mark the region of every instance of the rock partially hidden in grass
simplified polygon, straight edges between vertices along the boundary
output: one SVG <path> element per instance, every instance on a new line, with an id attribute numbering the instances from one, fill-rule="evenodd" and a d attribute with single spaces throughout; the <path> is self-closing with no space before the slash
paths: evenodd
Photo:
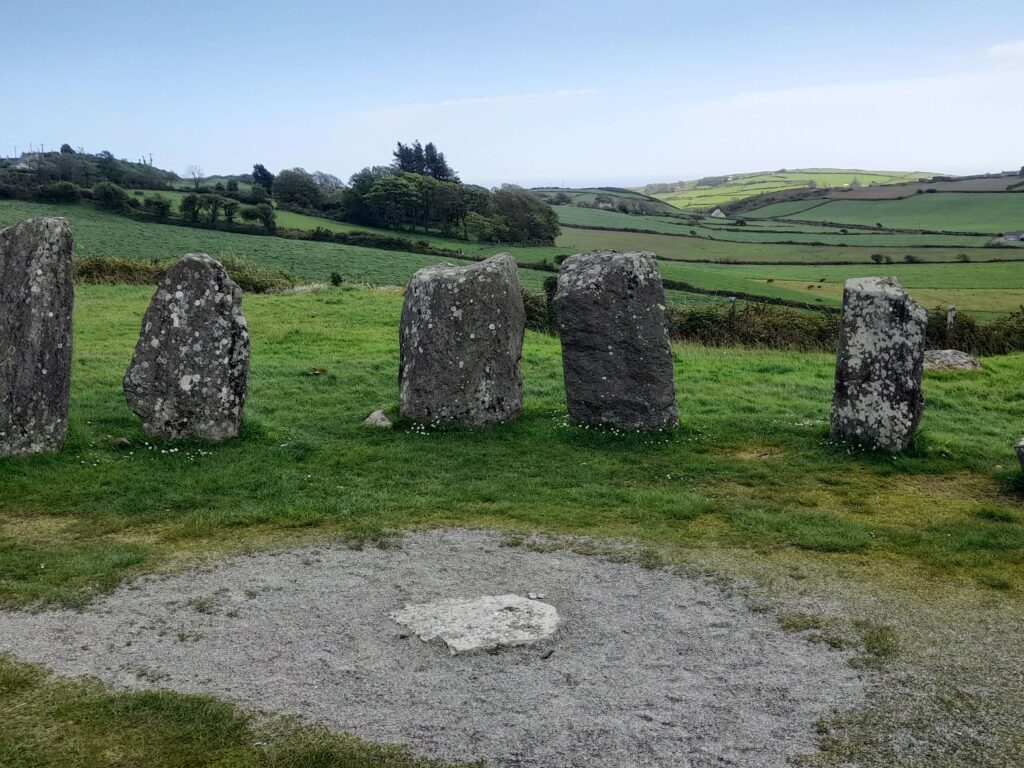
<path id="1" fill-rule="evenodd" d="M 1015 445 L 1016 454 L 1022 470 L 1024 470 L 1024 437 L 1021 437 Z"/>
<path id="2" fill-rule="evenodd" d="M 981 368 L 981 363 L 976 357 L 955 349 L 948 349 L 936 350 L 925 350 L 924 357 L 924 370 L 933 371 L 975 370 Z"/>
<path id="3" fill-rule="evenodd" d="M 146 434 L 168 438 L 196 437 L 218 440 L 236 436 L 241 425 L 248 386 L 249 354 L 249 336 L 241 305 L 242 292 L 220 263 L 205 254 L 186 254 L 167 274 L 158 288 L 143 319 L 142 331 L 124 379 L 124 391 L 130 407 L 141 418 Z"/>
<path id="4" fill-rule="evenodd" d="M 392 428 L 392 422 L 383 410 L 376 410 L 369 415 L 364 421 L 364 425 L 377 428 L 388 429 Z"/>
<path id="5" fill-rule="evenodd" d="M 425 642 L 440 638 L 446 645 L 451 655 L 533 644 L 554 635 L 560 621 L 557 610 L 550 604 L 512 594 L 469 599 L 445 599 L 421 604 L 409 605 L 392 615 L 396 622 L 410 629 Z"/>

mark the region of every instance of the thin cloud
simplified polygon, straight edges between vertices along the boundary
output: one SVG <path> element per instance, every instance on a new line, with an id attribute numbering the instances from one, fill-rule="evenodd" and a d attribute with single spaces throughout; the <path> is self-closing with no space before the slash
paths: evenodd
<path id="1" fill-rule="evenodd" d="M 559 99 L 593 95 L 599 92 L 595 89 L 570 89 L 545 92 L 460 98 L 385 107 L 356 113 L 356 117 L 375 117 L 414 113 L 463 107 L 484 106 L 545 99 Z"/>
<path id="2" fill-rule="evenodd" d="M 993 45 L 986 50 L 986 54 L 989 58 L 1000 59 L 1020 59 L 1024 60 L 1024 40 L 1020 40 Z"/>

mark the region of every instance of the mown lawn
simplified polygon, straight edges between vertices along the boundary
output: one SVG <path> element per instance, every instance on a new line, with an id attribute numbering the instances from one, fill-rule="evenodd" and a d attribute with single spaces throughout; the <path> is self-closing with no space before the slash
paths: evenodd
<path id="1" fill-rule="evenodd" d="M 572 427 L 566 421 L 558 341 L 529 333 L 524 347 L 525 411 L 519 422 L 483 430 L 369 429 L 360 422 L 380 406 L 395 414 L 399 293 L 346 289 L 299 296 L 248 296 L 244 302 L 253 340 L 250 396 L 243 434 L 222 444 L 149 440 L 125 404 L 120 385 L 150 293 L 145 288 L 89 286 L 78 288 L 70 436 L 61 454 L 0 461 L 0 604 L 9 608 L 46 604 L 81 605 L 136 574 L 183 567 L 238 551 L 329 537 L 367 543 L 412 526 L 465 525 L 640 541 L 646 565 L 681 563 L 707 572 L 738 571 L 797 594 L 834 595 L 841 587 L 896 602 L 901 647 L 911 660 L 956 659 L 941 687 L 921 699 L 967 718 L 994 711 L 992 753 L 947 765 L 1013 765 L 1014 748 L 1001 733 L 1021 716 L 1008 672 L 985 661 L 993 626 L 1019 627 L 1024 583 L 1024 486 L 1011 449 L 1024 419 L 1024 355 L 988 359 L 982 371 L 926 376 L 927 411 L 920 440 L 907 457 L 876 455 L 831 443 L 826 432 L 834 362 L 830 355 L 679 346 L 675 351 L 682 428 L 665 434 L 621 435 Z M 44 678 L 38 670 L 0 659 L 0 766 L 256 766 L 302 768 L 412 765 L 408 757 L 280 721 L 260 722 L 212 699 L 163 693 L 114 693 L 97 685 Z M 899 701 L 846 730 L 830 731 L 821 765 L 836 764 L 861 750 L 889 754 L 871 742 Z M 998 695 L 951 691 L 977 653 L 983 679 L 1006 682 Z M 916 615 L 923 605 L 943 618 L 942 648 L 935 646 L 936 628 Z M 872 596 L 871 621 L 890 622 Z M 794 631 L 821 619 L 796 617 Z M 932 728 L 930 713 L 910 730 Z"/>

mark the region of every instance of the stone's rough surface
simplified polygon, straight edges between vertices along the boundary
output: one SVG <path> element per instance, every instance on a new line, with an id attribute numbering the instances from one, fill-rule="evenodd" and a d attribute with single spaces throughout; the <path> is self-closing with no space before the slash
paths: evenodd
<path id="1" fill-rule="evenodd" d="M 1015 447 L 1016 453 L 1022 470 L 1024 470 L 1024 437 L 1022 437 L 1016 442 Z"/>
<path id="2" fill-rule="evenodd" d="M 392 427 L 392 422 L 382 410 L 378 410 L 371 413 L 364 421 L 364 425 L 374 427 L 387 429 Z"/>
<path id="3" fill-rule="evenodd" d="M 609 426 L 630 430 L 655 430 L 678 425 L 673 373 L 673 361 L 666 318 L 663 285 L 653 252 L 597 252 L 572 256 L 561 267 L 554 303 L 562 346 L 565 384 L 570 417 L 576 424 Z"/>
<path id="4" fill-rule="evenodd" d="M 66 439 L 72 354 L 73 277 L 72 270 L 73 238 L 66 219 L 60 218 L 28 219 L 0 231 L 0 457 L 57 451 Z"/>
<path id="5" fill-rule="evenodd" d="M 962 351 L 951 349 L 943 350 L 927 350 L 924 354 L 924 370 L 948 371 L 953 370 L 975 370 L 981 367 L 980 360 Z"/>
<path id="6" fill-rule="evenodd" d="M 908 446 L 917 428 L 924 406 L 924 399 L 921 386 L 927 313 L 908 296 L 894 278 L 854 278 L 845 283 L 830 432 L 834 438 L 860 441 L 877 449 L 899 452 Z"/>
<path id="7" fill-rule="evenodd" d="M 549 638 L 556 630 L 560 620 L 556 609 L 551 605 L 511 594 L 468 599 L 446 599 L 408 606 L 392 615 L 395 621 L 407 627 L 425 642 L 440 639 L 445 643 L 452 655 L 470 652 L 531 644 Z"/>
<path id="8" fill-rule="evenodd" d="M 240 428 L 247 391 L 249 360 L 249 336 L 241 305 L 243 292 L 228 275 L 221 264 L 205 254 L 187 254 L 167 272 L 159 286 L 143 319 L 142 331 L 130 365 L 124 377 L 124 390 L 130 407 L 142 420 L 145 431 L 150 435 L 173 438 L 196 437 L 216 440 L 235 436 Z"/>
<path id="9" fill-rule="evenodd" d="M 407 286 L 400 328 L 401 363 L 399 372 L 400 414 L 415 421 L 478 426 L 513 420 L 519 416 L 522 406 L 522 378 L 519 365 L 525 328 L 525 310 L 515 260 L 510 254 L 500 254 L 467 267 L 442 264 L 417 270 Z"/>

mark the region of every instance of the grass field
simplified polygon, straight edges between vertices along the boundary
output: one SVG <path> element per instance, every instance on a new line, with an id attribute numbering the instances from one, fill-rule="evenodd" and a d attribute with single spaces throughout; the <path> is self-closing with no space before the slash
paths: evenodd
<path id="1" fill-rule="evenodd" d="M 944 246 L 954 248 L 983 248 L 992 238 L 987 235 L 956 235 L 912 234 L 882 230 L 853 229 L 844 231 L 839 227 L 820 225 L 799 224 L 769 220 L 751 219 L 740 226 L 736 221 L 702 218 L 695 222 L 684 218 L 638 215 L 569 206 L 556 206 L 561 223 L 579 227 L 596 227 L 626 229 L 639 229 L 682 236 L 707 237 L 741 243 L 817 243 L 836 246 L 849 245 L 868 247 L 895 247 Z"/>
<path id="2" fill-rule="evenodd" d="M 205 252 L 217 258 L 241 259 L 286 270 L 302 280 L 310 282 L 326 282 L 334 271 L 348 280 L 383 285 L 404 285 L 416 269 L 444 260 L 439 257 L 334 244 L 241 234 L 171 225 L 139 222 L 87 206 L 61 206 L 0 200 L 0 228 L 34 216 L 64 216 L 68 218 L 75 236 L 77 254 L 81 256 L 108 256 L 145 259 L 176 259 L 188 252 Z M 519 270 L 524 286 L 538 291 L 545 275 L 533 270 Z M 483 255 L 490 255 L 498 250 L 491 246 Z M 469 263 L 450 258 L 454 263 Z"/>
<path id="3" fill-rule="evenodd" d="M 752 211 L 749 215 L 759 217 L 788 217 L 814 221 L 825 221 L 873 226 L 878 223 L 892 228 L 995 233 L 1024 229 L 1024 193 L 936 193 L 916 195 L 897 200 L 833 200 L 817 205 L 805 200 L 801 203 L 782 203 L 771 205 Z"/>
<path id="4" fill-rule="evenodd" d="M 812 180 L 818 188 L 841 187 L 851 184 L 855 179 L 864 186 L 871 184 L 891 184 L 917 180 L 934 174 L 915 172 L 897 172 L 832 169 L 801 169 L 784 171 L 737 174 L 730 176 L 728 181 L 718 186 L 697 186 L 695 181 L 684 182 L 681 188 L 673 192 L 655 193 L 654 196 L 684 210 L 707 211 L 719 206 L 765 193 L 808 187 Z"/>
<path id="5" fill-rule="evenodd" d="M 511 248 L 462 243 L 435 237 L 427 239 L 442 247 L 462 246 L 467 254 L 486 256 L 505 249 L 513 253 L 521 263 L 552 262 L 556 256 L 599 249 L 652 250 L 662 258 L 661 269 L 665 278 L 682 281 L 726 295 L 741 293 L 831 305 L 839 304 L 838 287 L 844 277 L 895 273 L 927 307 L 948 303 L 986 318 L 1000 314 L 1024 302 L 1024 285 L 1019 276 L 1021 264 L 966 264 L 956 261 L 966 250 L 939 248 L 865 248 L 747 243 L 657 234 L 566 228 L 554 247 Z M 333 271 L 350 281 L 384 285 L 403 285 L 417 268 L 442 261 L 442 257 L 149 223 L 139 222 L 87 206 L 58 206 L 0 200 L 0 227 L 31 216 L 64 215 L 70 219 L 79 256 L 99 255 L 146 259 L 174 259 L 189 251 L 207 252 L 218 258 L 240 259 L 284 269 L 307 282 L 326 282 Z M 686 261 L 787 261 L 795 265 L 811 261 L 856 261 L 865 266 L 753 266 Z M 1021 258 L 1021 249 L 986 249 L 969 250 L 974 258 Z M 871 254 L 881 253 L 900 263 L 907 254 L 932 262 L 954 262 L 946 264 L 872 264 Z M 519 269 L 524 286 L 537 292 L 548 274 L 537 270 Z M 710 297 L 672 292 L 668 296 L 673 303 L 701 303 Z M 663 217 L 643 217 L 588 210 L 601 216 L 672 221 Z M 328 220 L 303 217 L 313 224 Z M 827 285 L 817 284 L 825 276 Z"/>
<path id="6" fill-rule="evenodd" d="M 1024 651 L 1020 589 L 1024 588 L 1024 512 L 1012 448 L 1024 415 L 1020 392 L 1024 355 L 990 359 L 980 372 L 926 375 L 923 438 L 906 457 L 877 456 L 829 444 L 826 426 L 833 375 L 832 355 L 678 347 L 675 351 L 682 429 L 654 437 L 567 428 L 558 341 L 528 333 L 523 356 L 525 407 L 521 421 L 486 430 L 368 430 L 360 422 L 376 407 L 395 412 L 400 294 L 346 289 L 301 296 L 248 296 L 244 302 L 254 345 L 247 418 L 241 437 L 219 445 L 147 439 L 123 400 L 121 382 L 151 290 L 145 288 L 84 286 L 77 290 L 70 435 L 61 454 L 0 461 L 0 603 L 12 607 L 47 602 L 78 605 L 136 574 L 178 568 L 233 552 L 325 537 L 374 540 L 389 531 L 431 525 L 463 525 L 624 538 L 642 542 L 648 564 L 677 563 L 726 578 L 751 578 L 790 598 L 820 596 L 860 612 L 898 640 L 902 696 L 872 700 L 857 717 L 823 727 L 823 765 L 843 764 L 869 750 L 877 765 L 894 765 L 905 740 L 886 737 L 886 728 L 911 728 L 915 743 L 949 744 L 950 718 L 975 736 L 936 750 L 943 760 L 916 765 L 1011 765 L 1021 757 L 1019 697 L 1012 661 Z M 164 694 L 131 694 L 40 678 L 36 671 L 0 660 L 0 765 L 177 765 L 337 766 L 407 765 L 368 756 L 368 746 L 322 742 L 323 736 L 265 738 L 248 718 L 213 700 Z M 335 757 L 315 762 L 310 744 Z"/>

